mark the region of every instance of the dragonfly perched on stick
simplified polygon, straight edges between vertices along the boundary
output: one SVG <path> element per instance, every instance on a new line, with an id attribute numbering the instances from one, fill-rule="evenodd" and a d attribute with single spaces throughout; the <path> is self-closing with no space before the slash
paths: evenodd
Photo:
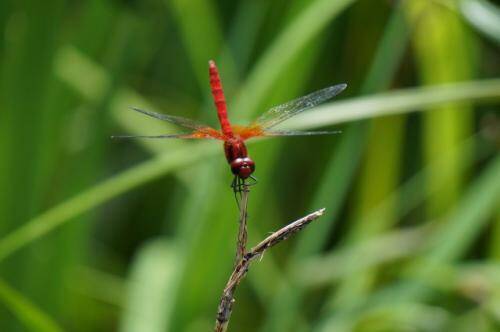
<path id="1" fill-rule="evenodd" d="M 218 70 L 213 60 L 209 62 L 209 73 L 211 90 L 216 108 L 221 129 L 217 130 L 209 126 L 184 117 L 162 114 L 136 108 L 131 109 L 160 120 L 166 121 L 184 128 L 189 131 L 184 133 L 157 135 L 113 136 L 117 138 L 154 138 L 211 139 L 224 141 L 224 152 L 234 178 L 231 186 L 235 193 L 240 193 L 243 187 L 251 184 L 246 180 L 251 179 L 256 184 L 256 180 L 252 175 L 255 170 L 255 163 L 248 155 L 245 141 L 252 138 L 275 136 L 301 136 L 335 134 L 339 131 L 309 131 L 277 130 L 273 128 L 284 121 L 298 114 L 332 98 L 344 90 L 348 85 L 340 84 L 328 87 L 270 109 L 249 125 L 245 126 L 231 125 L 227 113 L 227 106 Z"/>

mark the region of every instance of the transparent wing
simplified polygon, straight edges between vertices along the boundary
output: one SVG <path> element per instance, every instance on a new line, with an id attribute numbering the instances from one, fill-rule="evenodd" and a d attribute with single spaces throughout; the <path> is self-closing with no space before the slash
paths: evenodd
<path id="1" fill-rule="evenodd" d="M 323 135 L 327 135 L 338 134 L 342 132 L 340 131 L 305 131 L 283 130 L 267 130 L 269 131 L 265 131 L 264 136 L 302 136 Z"/>
<path id="2" fill-rule="evenodd" d="M 185 133 L 169 135 L 137 136 L 133 137 L 140 138 L 210 138 L 223 140 L 224 136 L 222 132 L 213 128 L 209 126 L 187 118 L 176 116 L 169 115 L 165 114 L 160 114 L 155 112 L 143 110 L 138 108 L 133 107 L 130 109 L 138 112 L 160 120 L 164 121 L 189 129 L 193 131 L 192 133 Z M 127 136 L 119 136 L 125 138 Z M 132 136 L 127 137 L 131 138 Z M 118 138 L 118 136 L 114 136 Z"/>
<path id="3" fill-rule="evenodd" d="M 232 128 L 234 133 L 241 138 L 241 139 L 246 140 L 253 137 L 260 137 L 265 136 L 265 132 L 260 125 L 243 126 L 235 125 Z"/>
<path id="4" fill-rule="evenodd" d="M 283 136 L 301 136 L 324 135 L 338 134 L 342 131 L 307 131 L 285 130 L 264 130 L 259 126 L 247 126 L 249 127 L 235 125 L 237 126 L 233 126 L 233 129 L 236 134 L 244 140 L 246 140 L 255 137 Z"/>
<path id="5" fill-rule="evenodd" d="M 194 132 L 192 133 L 183 133 L 175 134 L 153 135 L 115 135 L 110 137 L 113 139 L 120 139 L 137 138 L 158 139 L 170 138 L 189 139 L 201 139 L 205 138 L 210 139 L 217 139 L 211 135 L 204 136 L 199 132 Z"/>
<path id="6" fill-rule="evenodd" d="M 316 106 L 332 98 L 342 92 L 347 86 L 346 84 L 339 84 L 315 92 L 270 109 L 258 118 L 250 127 L 260 127 L 264 130 L 271 128 L 288 119 L 306 110 Z"/>

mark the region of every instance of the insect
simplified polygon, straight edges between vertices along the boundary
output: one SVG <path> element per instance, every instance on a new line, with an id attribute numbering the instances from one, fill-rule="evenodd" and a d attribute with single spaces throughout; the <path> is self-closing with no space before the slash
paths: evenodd
<path id="1" fill-rule="evenodd" d="M 338 131 L 306 131 L 278 130 L 272 129 L 280 123 L 337 95 L 346 88 L 347 84 L 340 84 L 325 88 L 281 105 L 271 108 L 248 126 L 231 125 L 227 113 L 227 106 L 218 70 L 212 59 L 209 63 L 209 73 L 211 90 L 216 108 L 221 129 L 219 130 L 187 118 L 157 113 L 136 108 L 131 109 L 157 119 L 169 122 L 189 130 L 185 133 L 145 136 L 114 136 L 120 138 L 173 138 L 196 139 L 214 139 L 223 141 L 225 156 L 234 176 L 231 186 L 235 193 L 241 193 L 243 186 L 253 184 L 245 181 L 250 178 L 256 184 L 256 180 L 252 175 L 255 170 L 255 162 L 249 157 L 245 143 L 248 139 L 257 137 L 280 136 L 320 135 L 338 133 Z"/>

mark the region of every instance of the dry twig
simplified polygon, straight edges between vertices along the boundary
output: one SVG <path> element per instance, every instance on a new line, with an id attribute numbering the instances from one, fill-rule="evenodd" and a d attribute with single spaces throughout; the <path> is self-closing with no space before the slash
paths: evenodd
<path id="1" fill-rule="evenodd" d="M 247 185 L 244 185 L 243 187 L 241 199 L 239 206 L 240 210 L 239 223 L 239 227 L 237 245 L 236 255 L 235 262 L 235 267 L 239 261 L 243 258 L 246 253 L 247 237 L 247 214 L 248 200 L 249 190 Z"/>
<path id="2" fill-rule="evenodd" d="M 236 288 L 248 271 L 251 262 L 255 259 L 263 254 L 265 250 L 277 244 L 303 229 L 307 225 L 319 217 L 324 213 L 324 208 L 314 212 L 288 225 L 273 233 L 246 253 L 246 246 L 247 232 L 246 227 L 248 195 L 248 189 L 246 186 L 242 193 L 242 198 L 240 208 L 240 219 L 236 259 L 234 269 L 225 287 L 219 304 L 216 321 L 215 332 L 226 332 L 232 311 L 234 302 L 234 293 Z"/>

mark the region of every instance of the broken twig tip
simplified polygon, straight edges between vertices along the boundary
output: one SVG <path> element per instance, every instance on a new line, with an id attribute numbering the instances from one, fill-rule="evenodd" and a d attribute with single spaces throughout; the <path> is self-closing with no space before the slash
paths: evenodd
<path id="1" fill-rule="evenodd" d="M 322 208 L 289 224 L 274 232 L 254 247 L 248 250 L 246 249 L 247 233 L 246 225 L 247 217 L 247 207 L 248 195 L 245 191 L 240 207 L 240 225 L 239 229 L 236 259 L 234 269 L 225 287 L 219 304 L 216 322 L 215 332 L 225 332 L 230 318 L 235 300 L 234 293 L 236 288 L 248 272 L 251 262 L 257 258 L 262 259 L 264 252 L 302 230 L 309 224 L 323 215 L 326 209 Z"/>

